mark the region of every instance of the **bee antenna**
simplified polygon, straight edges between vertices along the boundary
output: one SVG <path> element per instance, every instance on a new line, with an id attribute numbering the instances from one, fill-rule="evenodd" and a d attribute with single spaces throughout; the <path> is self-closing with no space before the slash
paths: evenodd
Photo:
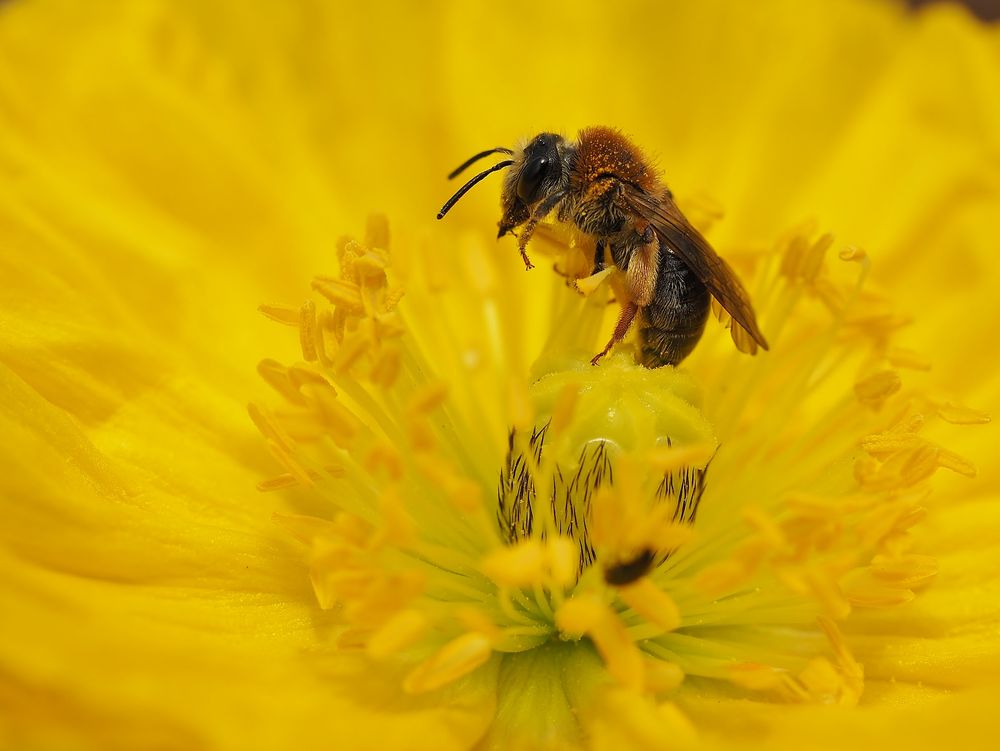
<path id="1" fill-rule="evenodd" d="M 505 160 L 483 171 L 471 179 L 464 185 L 446 202 L 437 215 L 437 219 L 442 219 L 445 215 L 454 205 L 460 199 L 474 186 L 490 174 L 513 164 L 513 160 Z"/>
<path id="2" fill-rule="evenodd" d="M 514 153 L 511 149 L 503 147 L 499 147 L 483 151 L 471 157 L 449 174 L 447 179 L 453 179 L 475 162 L 485 157 L 495 153 L 503 153 L 510 156 Z"/>

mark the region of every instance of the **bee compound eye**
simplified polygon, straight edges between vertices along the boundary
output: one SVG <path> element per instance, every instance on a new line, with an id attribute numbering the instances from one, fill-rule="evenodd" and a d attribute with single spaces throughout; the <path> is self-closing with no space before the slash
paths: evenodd
<path id="1" fill-rule="evenodd" d="M 523 169 L 519 177 L 517 187 L 517 194 L 520 200 L 525 203 L 530 203 L 537 193 L 541 183 L 549 171 L 550 163 L 548 157 L 537 157 L 530 160 Z"/>

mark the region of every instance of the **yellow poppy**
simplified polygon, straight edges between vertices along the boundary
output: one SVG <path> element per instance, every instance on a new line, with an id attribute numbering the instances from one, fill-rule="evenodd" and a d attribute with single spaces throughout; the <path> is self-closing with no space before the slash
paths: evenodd
<path id="1" fill-rule="evenodd" d="M 951 5 L 913 13 L 882 3 L 643 6 L 344 8 L 321 3 L 122 3 L 99 6 L 27 0 L 0 6 L 0 182 L 2 506 L 0 565 L 0 745 L 12 748 L 368 748 L 776 746 L 974 743 L 988 729 L 997 686 L 996 470 L 989 460 L 997 381 L 990 347 L 999 266 L 993 257 L 1000 189 L 1000 34 Z M 773 350 L 747 359 L 716 325 L 681 369 L 640 370 L 624 347 L 595 369 L 585 365 L 614 316 L 602 286 L 582 298 L 544 267 L 525 275 L 512 245 L 493 245 L 498 185 L 478 187 L 438 226 L 432 218 L 451 187 L 441 175 L 469 154 L 544 130 L 572 131 L 593 123 L 614 124 L 656 155 L 682 205 L 747 281 Z M 571 488 L 550 515 L 538 491 L 504 493 L 518 460 L 531 487 L 544 489 L 601 439 L 620 448 L 616 483 L 594 488 L 587 533 L 567 523 L 586 501 Z M 696 525 L 667 524 L 647 489 L 672 476 L 705 484 Z M 606 574 L 655 537 L 663 551 L 648 575 L 618 586 Z M 572 263 L 559 235 L 528 248 Z M 501 504 L 512 500 L 540 518 L 532 533 Z"/>

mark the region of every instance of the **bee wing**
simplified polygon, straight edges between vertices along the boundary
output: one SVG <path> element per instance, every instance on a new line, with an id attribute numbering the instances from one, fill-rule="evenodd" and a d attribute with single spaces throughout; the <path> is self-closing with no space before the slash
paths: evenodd
<path id="1" fill-rule="evenodd" d="M 719 307 L 713 305 L 716 315 L 724 324 L 728 323 L 734 343 L 741 352 L 755 355 L 758 345 L 767 351 L 768 345 L 758 326 L 747 292 L 727 262 L 718 255 L 696 228 L 689 223 L 668 195 L 659 198 L 650 195 L 635 186 L 626 186 L 624 197 L 627 204 L 636 215 L 650 222 L 661 241 L 671 251 L 680 257 L 706 286 Z"/>

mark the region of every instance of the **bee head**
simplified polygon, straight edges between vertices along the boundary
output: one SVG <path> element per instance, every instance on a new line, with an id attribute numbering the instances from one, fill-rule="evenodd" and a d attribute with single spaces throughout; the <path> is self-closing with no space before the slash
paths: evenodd
<path id="1" fill-rule="evenodd" d="M 550 133 L 544 133 L 535 137 L 524 149 L 519 160 L 515 158 L 515 162 L 505 181 L 505 192 L 513 191 L 519 201 L 530 207 L 543 199 L 558 187 L 562 173 L 560 153 L 558 147 L 563 140 L 561 136 Z"/>
<path id="2" fill-rule="evenodd" d="M 530 219 L 532 208 L 554 193 L 563 189 L 566 177 L 560 148 L 565 142 L 562 136 L 551 133 L 543 133 L 536 136 L 522 148 L 516 151 L 506 148 L 489 149 L 473 156 L 450 174 L 449 178 L 455 177 L 476 161 L 494 153 L 502 153 L 511 156 L 473 177 L 449 199 L 438 214 L 441 219 L 464 194 L 491 173 L 507 167 L 512 167 L 505 177 L 501 195 L 503 214 L 501 219 L 499 237 Z"/>
<path id="3" fill-rule="evenodd" d="M 514 154 L 514 162 L 504 181 L 501 200 L 503 215 L 501 219 L 499 237 L 530 219 L 533 208 L 554 193 L 564 189 L 565 175 L 560 147 L 564 142 L 563 137 L 553 133 L 542 133 L 533 138 L 523 149 Z"/>

